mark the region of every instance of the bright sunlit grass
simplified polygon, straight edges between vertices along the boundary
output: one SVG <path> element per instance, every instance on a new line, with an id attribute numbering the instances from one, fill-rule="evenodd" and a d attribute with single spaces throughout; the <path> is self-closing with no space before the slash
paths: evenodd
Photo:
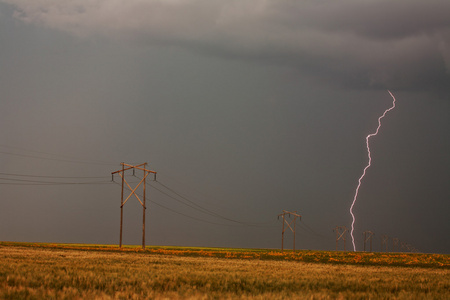
<path id="1" fill-rule="evenodd" d="M 450 287 L 450 260 L 448 255 L 391 253 L 365 253 L 317 251 L 281 252 L 277 250 L 186 247 L 149 247 L 143 252 L 139 246 L 126 246 L 123 251 L 112 245 L 0 243 L 0 299 L 94 299 L 199 298 L 205 299 L 242 298 L 274 299 L 293 298 L 333 299 L 338 298 L 369 299 L 448 299 Z"/>

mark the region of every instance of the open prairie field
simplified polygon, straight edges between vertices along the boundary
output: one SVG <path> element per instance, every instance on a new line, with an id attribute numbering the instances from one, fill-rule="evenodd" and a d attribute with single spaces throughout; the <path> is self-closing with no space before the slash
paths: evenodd
<path id="1" fill-rule="evenodd" d="M 316 251 L 281 252 L 277 250 L 161 247 L 149 247 L 144 251 L 137 247 L 126 247 L 120 252 L 116 246 L 61 244 L 38 244 L 1 242 L 0 247 L 0 299 L 237 299 L 282 299 L 286 298 L 309 299 L 450 299 L 450 255 L 424 254 L 332 252 Z"/>

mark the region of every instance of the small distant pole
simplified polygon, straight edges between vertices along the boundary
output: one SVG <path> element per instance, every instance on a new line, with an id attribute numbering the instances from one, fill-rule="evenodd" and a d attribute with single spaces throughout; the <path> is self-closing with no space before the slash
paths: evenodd
<path id="1" fill-rule="evenodd" d="M 399 239 L 397 238 L 392 238 L 393 248 L 393 252 L 398 252 L 399 243 Z"/>
<path id="2" fill-rule="evenodd" d="M 412 252 L 413 248 L 410 244 L 406 244 L 406 247 L 409 252 Z"/>
<path id="3" fill-rule="evenodd" d="M 348 231 L 348 229 L 344 226 L 336 226 L 334 230 L 336 233 L 336 252 L 338 249 L 338 242 L 341 238 L 343 240 L 344 246 L 344 251 L 346 251 L 346 234 Z"/>
<path id="4" fill-rule="evenodd" d="M 364 253 L 366 250 L 366 242 L 369 241 L 370 243 L 370 252 L 372 252 L 372 238 L 374 234 L 373 232 L 369 231 L 365 231 L 363 232 L 364 238 Z"/>
<path id="5" fill-rule="evenodd" d="M 295 253 L 295 233 L 296 227 L 295 229 L 296 220 L 297 218 L 301 218 L 301 216 L 297 214 L 297 211 L 291 212 L 283 210 L 283 213 L 279 214 L 278 217 L 278 218 L 281 216 L 283 220 L 282 223 L 283 223 L 282 228 L 282 239 L 281 250 L 283 253 L 284 249 L 284 236 L 285 230 L 289 228 L 293 233 L 294 237 L 293 242 L 293 250 Z M 286 216 L 287 214 L 290 218 L 291 215 L 294 216 L 293 220 L 289 222 L 286 220 Z M 287 225 L 285 228 L 285 224 Z M 293 226 L 293 227 L 291 226 L 292 224 Z"/>
<path id="6" fill-rule="evenodd" d="M 381 238 L 381 252 L 383 252 L 383 247 L 385 244 L 385 250 L 386 248 L 385 252 L 388 252 L 388 245 L 389 237 L 386 235 L 382 235 Z"/>
<path id="7" fill-rule="evenodd" d="M 406 243 L 405 242 L 401 242 L 400 245 L 401 252 L 405 252 L 406 248 Z"/>
<path id="8" fill-rule="evenodd" d="M 123 217 L 123 207 L 128 200 L 134 195 L 143 207 L 143 220 L 142 247 L 145 251 L 145 222 L 146 200 L 146 178 L 150 173 L 154 174 L 155 178 L 157 172 L 146 169 L 147 163 L 136 165 L 132 165 L 121 162 L 122 169 L 111 173 L 113 177 L 115 174 L 119 174 L 122 180 L 121 193 L 121 205 L 120 234 L 119 248 L 122 249 Z M 144 171 L 144 176 L 134 189 L 132 188 L 125 178 L 125 171 L 129 170 L 133 170 L 133 176 L 135 173 L 135 169 Z M 142 183 L 143 185 L 143 192 L 142 201 L 136 193 L 136 189 L 137 190 Z M 130 191 L 131 191 L 127 198 L 124 201 L 124 189 L 125 183 Z"/>

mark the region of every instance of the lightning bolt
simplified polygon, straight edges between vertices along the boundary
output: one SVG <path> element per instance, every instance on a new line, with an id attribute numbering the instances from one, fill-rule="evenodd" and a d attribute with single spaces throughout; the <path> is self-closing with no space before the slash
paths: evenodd
<path id="1" fill-rule="evenodd" d="M 366 174 L 367 169 L 371 166 L 371 161 L 372 161 L 370 149 L 369 144 L 369 139 L 372 137 L 377 135 L 381 126 L 381 119 L 385 117 L 386 113 L 394 109 L 395 107 L 395 102 L 396 100 L 393 94 L 388 90 L 388 92 L 391 96 L 393 100 L 392 105 L 393 106 L 385 110 L 383 114 L 378 118 L 378 126 L 375 132 L 370 134 L 366 136 L 366 144 L 368 156 L 368 163 L 366 167 L 365 167 L 361 176 L 358 181 L 358 183 L 353 200 L 352 204 L 350 208 L 350 213 L 352 216 L 351 233 L 350 231 L 354 251 L 356 251 L 355 241 L 353 236 L 355 220 L 355 217 L 353 213 L 353 208 L 357 199 L 362 180 Z"/>

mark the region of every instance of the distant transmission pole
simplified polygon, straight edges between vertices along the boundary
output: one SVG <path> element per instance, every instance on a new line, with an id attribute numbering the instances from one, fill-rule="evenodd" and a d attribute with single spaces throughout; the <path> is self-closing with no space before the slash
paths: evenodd
<path id="1" fill-rule="evenodd" d="M 372 252 L 372 238 L 374 234 L 373 232 L 369 231 L 365 231 L 363 232 L 364 238 L 364 253 L 366 250 L 366 242 L 369 241 L 370 247 L 370 252 Z"/>
<path id="2" fill-rule="evenodd" d="M 393 252 L 398 252 L 399 244 L 399 239 L 397 238 L 392 238 L 393 248 Z"/>
<path id="3" fill-rule="evenodd" d="M 336 233 L 336 252 L 338 249 L 338 242 L 341 238 L 343 240 L 344 246 L 344 251 L 346 251 L 346 234 L 348 231 L 348 229 L 344 226 L 336 226 L 334 230 Z"/>
<path id="4" fill-rule="evenodd" d="M 123 207 L 128 200 L 134 195 L 143 207 L 143 223 L 142 244 L 142 248 L 145 249 L 145 221 L 146 199 L 146 180 L 147 176 L 151 173 L 156 177 L 157 172 L 146 169 L 147 163 L 136 165 L 130 165 L 125 163 L 121 163 L 123 169 L 110 173 L 113 175 L 118 173 L 121 178 L 121 204 L 120 235 L 120 240 L 119 245 L 122 249 L 122 238 L 123 216 Z M 126 180 L 125 177 L 125 171 L 129 170 L 133 170 L 133 176 L 135 173 L 135 169 L 144 171 L 144 176 L 134 189 L 132 188 Z M 136 189 L 137 190 L 142 183 L 142 188 L 143 192 L 142 201 L 136 193 Z M 131 192 L 124 201 L 124 190 L 125 184 Z"/>
<path id="5" fill-rule="evenodd" d="M 401 248 L 401 252 L 405 252 L 406 248 L 406 242 L 402 242 L 400 243 L 401 247 L 400 250 Z"/>
<path id="6" fill-rule="evenodd" d="M 283 213 L 280 214 L 279 213 L 278 218 L 281 216 L 283 220 L 282 233 L 282 237 L 281 250 L 283 253 L 284 249 L 284 232 L 289 228 L 293 233 L 294 238 L 293 241 L 293 250 L 295 253 L 295 228 L 296 220 L 297 218 L 301 218 L 301 216 L 297 214 L 297 211 L 291 212 L 283 210 Z M 293 221 L 292 219 L 289 223 L 286 219 L 286 215 L 288 215 L 290 217 L 291 215 L 294 216 Z M 286 223 L 286 228 L 285 226 Z"/>
<path id="7" fill-rule="evenodd" d="M 406 247 L 409 252 L 412 252 L 413 248 L 410 244 L 406 244 Z"/>
<path id="8" fill-rule="evenodd" d="M 385 252 L 388 252 L 388 245 L 389 237 L 386 235 L 382 235 L 381 238 L 381 252 L 383 252 L 383 247 L 385 244 L 385 250 L 386 248 Z"/>

